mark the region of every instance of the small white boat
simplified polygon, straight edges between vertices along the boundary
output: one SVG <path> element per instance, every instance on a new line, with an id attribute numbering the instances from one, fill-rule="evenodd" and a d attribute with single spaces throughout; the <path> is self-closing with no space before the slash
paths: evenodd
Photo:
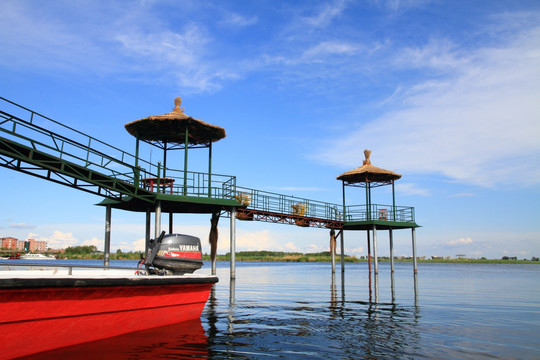
<path id="1" fill-rule="evenodd" d="M 20 256 L 20 259 L 25 260 L 56 260 L 56 257 L 55 257 L 51 255 L 46 255 L 38 253 L 37 254 L 31 253 L 30 253 Z"/>

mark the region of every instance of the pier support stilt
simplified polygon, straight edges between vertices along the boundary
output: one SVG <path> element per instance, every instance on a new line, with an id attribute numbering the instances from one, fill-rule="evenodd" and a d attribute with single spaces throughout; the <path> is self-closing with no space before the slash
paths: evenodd
<path id="1" fill-rule="evenodd" d="M 368 278 L 369 296 L 369 300 L 371 303 L 372 299 L 372 276 L 371 255 L 371 245 L 370 234 L 370 230 L 366 230 L 367 236 L 367 242 L 368 262 Z"/>
<path id="2" fill-rule="evenodd" d="M 373 225 L 373 244 L 374 264 L 374 272 L 376 276 L 378 273 L 378 260 L 377 241 L 377 232 L 376 225 Z"/>
<path id="3" fill-rule="evenodd" d="M 370 234 L 370 230 L 367 230 L 367 244 L 368 262 L 368 272 L 370 281 L 371 283 L 371 275 L 372 271 L 371 262 L 371 249 Z"/>
<path id="4" fill-rule="evenodd" d="M 335 274 L 335 267 L 336 263 L 335 259 L 336 251 L 336 239 L 335 230 L 333 229 L 331 229 L 330 234 L 330 249 L 332 268 L 332 274 Z"/>
<path id="5" fill-rule="evenodd" d="M 231 210 L 230 219 L 230 278 L 235 280 L 236 276 L 236 266 L 235 262 L 236 242 L 236 208 L 233 207 Z"/>
<path id="6" fill-rule="evenodd" d="M 111 220 L 111 205 L 106 205 L 106 212 L 105 231 L 104 252 L 104 266 L 108 267 L 110 263 L 110 248 Z"/>
<path id="7" fill-rule="evenodd" d="M 394 258 L 393 239 L 393 231 L 391 228 L 389 231 L 389 238 L 390 256 L 391 272 L 393 275 L 394 271 Z"/>
<path id="8" fill-rule="evenodd" d="M 340 238 L 340 242 L 341 258 L 340 257 L 341 263 L 341 271 L 343 274 L 345 270 L 344 263 L 344 232 L 345 231 L 341 230 Z"/>
<path id="9" fill-rule="evenodd" d="M 411 229 L 412 233 L 412 242 L 413 260 L 413 269 L 415 275 L 417 272 L 417 261 L 416 244 L 416 240 L 415 229 L 414 227 Z"/>
<path id="10" fill-rule="evenodd" d="M 156 203 L 155 214 L 155 239 L 156 239 L 160 236 L 161 232 L 161 202 L 159 199 Z"/>
<path id="11" fill-rule="evenodd" d="M 146 215 L 145 234 L 145 250 L 144 257 L 148 256 L 149 247 L 151 236 L 151 213 L 150 209 L 146 209 Z"/>

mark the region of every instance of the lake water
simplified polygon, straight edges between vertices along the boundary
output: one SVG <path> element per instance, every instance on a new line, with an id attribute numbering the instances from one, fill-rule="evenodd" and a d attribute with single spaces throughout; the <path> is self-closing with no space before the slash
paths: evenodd
<path id="1" fill-rule="evenodd" d="M 236 281 L 229 281 L 229 262 L 217 262 L 220 281 L 215 287 L 199 321 L 154 329 L 34 355 L 27 359 L 145 359 L 156 358 L 179 359 L 207 358 L 214 359 L 517 359 L 540 359 L 540 265 L 488 264 L 419 264 L 416 288 L 411 263 L 397 263 L 392 283 L 389 263 L 379 263 L 379 274 L 370 291 L 366 263 L 347 264 L 343 278 L 338 263 L 336 275 L 332 278 L 330 263 L 284 263 L 238 262 Z M 200 272 L 209 273 L 209 263 Z"/>

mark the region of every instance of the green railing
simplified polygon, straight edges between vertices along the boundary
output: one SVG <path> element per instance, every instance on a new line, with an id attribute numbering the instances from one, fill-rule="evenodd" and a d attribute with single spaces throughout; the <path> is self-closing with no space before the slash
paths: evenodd
<path id="1" fill-rule="evenodd" d="M 227 175 L 202 173 L 187 171 L 187 176 L 184 178 L 184 171 L 167 168 L 165 172 L 166 176 L 165 182 L 161 175 L 162 173 L 161 169 L 158 170 L 162 185 L 158 189 L 153 189 L 162 193 L 184 196 L 204 197 L 226 199 L 234 199 L 234 189 L 236 186 L 236 177 Z M 141 178 L 141 183 L 148 184 L 147 180 Z"/>
<path id="2" fill-rule="evenodd" d="M 346 216 L 345 218 L 346 222 L 365 221 L 372 221 L 376 220 L 411 223 L 415 221 L 414 207 L 408 207 L 398 206 L 394 207 L 390 205 L 371 204 L 371 206 L 361 205 L 346 206 Z"/>
<path id="3" fill-rule="evenodd" d="M 235 198 L 241 203 L 243 199 L 247 205 L 247 209 L 250 209 L 264 212 L 291 215 L 297 215 L 311 218 L 342 221 L 341 206 L 337 204 L 290 196 L 248 188 L 240 187 L 236 187 Z"/>
<path id="4" fill-rule="evenodd" d="M 93 172 L 93 177 L 85 173 L 85 182 L 92 182 L 98 175 L 107 177 L 125 183 L 150 190 L 150 179 L 154 179 L 156 184 L 165 183 L 164 179 L 160 179 L 162 172 L 156 165 L 122 150 L 56 121 L 48 117 L 21 106 L 1 97 L 3 110 L 0 110 L 0 141 L 4 141 L 3 147 L 6 151 L 11 148 L 11 144 L 17 144 L 48 156 L 45 162 L 43 155 L 32 160 L 43 166 L 50 166 L 55 170 L 61 168 L 66 171 L 66 175 L 79 175 L 81 167 Z M 211 174 L 192 172 L 187 173 L 187 180 L 184 184 L 184 172 L 167 168 L 165 173 L 171 184 L 171 193 L 178 195 L 234 199 L 235 177 L 216 174 Z M 128 190 L 124 187 L 117 190 L 125 193 L 123 195 L 137 196 L 136 191 Z M 153 192 L 170 192 L 162 185 L 153 187 Z M 78 165 L 79 170 L 73 170 L 72 164 Z M 72 170 L 73 174 L 69 174 L 66 169 Z M 52 165 L 52 159 L 58 159 Z"/>
<path id="5" fill-rule="evenodd" d="M 375 220 L 388 221 L 407 223 L 414 223 L 415 219 L 413 207 L 372 204 L 371 206 L 361 205 L 346 206 L 346 215 L 344 219 L 343 214 L 343 206 L 338 204 L 325 202 L 290 196 L 248 188 L 236 187 L 236 193 L 235 197 L 239 202 L 246 201 L 247 209 L 265 212 L 289 215 L 299 215 L 310 218 L 339 221 L 352 222 L 371 221 Z M 302 210 L 301 215 L 298 209 Z"/>
<path id="6" fill-rule="evenodd" d="M 151 177 L 156 175 L 148 173 L 135 167 L 135 157 L 129 153 L 60 123 L 52 119 L 0 97 L 3 107 L 7 111 L 0 111 L 0 136 L 6 139 L 11 140 L 19 144 L 55 157 L 64 161 L 72 163 L 116 179 L 132 183 L 139 173 L 141 177 Z M 144 161 L 139 159 L 139 164 L 144 166 Z"/>

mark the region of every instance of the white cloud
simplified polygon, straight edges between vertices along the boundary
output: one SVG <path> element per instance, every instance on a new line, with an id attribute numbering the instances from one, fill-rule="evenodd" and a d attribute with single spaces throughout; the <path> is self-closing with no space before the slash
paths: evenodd
<path id="1" fill-rule="evenodd" d="M 398 192 L 403 195 L 414 195 L 427 196 L 431 195 L 431 192 L 427 189 L 418 187 L 418 185 L 414 183 L 399 183 L 399 181 L 396 185 L 396 192 Z"/>
<path id="2" fill-rule="evenodd" d="M 146 241 L 145 238 L 141 238 L 137 240 L 136 240 L 132 243 L 130 248 L 132 252 L 133 251 L 140 251 L 144 252 L 145 248 Z"/>
<path id="3" fill-rule="evenodd" d="M 332 41 L 326 41 L 318 44 L 304 51 L 301 57 L 306 60 L 317 60 L 327 56 L 336 55 L 351 55 L 355 54 L 358 50 L 358 46 L 354 44 Z"/>
<path id="4" fill-rule="evenodd" d="M 23 2 L 8 1 L 0 14 L 0 32 L 10 36 L 0 36 L 0 44 L 10 57 L 3 57 L 0 62 L 9 67 L 24 67 L 32 69 L 47 69 L 49 73 L 57 71 L 81 75 L 88 74 L 102 76 L 123 76 L 129 73 L 131 78 L 141 81 L 176 81 L 184 91 L 213 91 L 219 89 L 224 80 L 235 79 L 239 76 L 224 64 L 216 64 L 206 50 L 211 49 L 211 38 L 207 33 L 205 26 L 191 21 L 185 21 L 183 29 L 168 30 L 154 6 L 141 5 L 125 7 L 122 3 L 112 2 L 87 3 L 82 6 L 75 2 L 57 3 L 63 9 L 55 11 L 54 6 L 43 7 Z M 256 20 L 237 16 L 231 20 L 245 25 Z"/>
<path id="5" fill-rule="evenodd" d="M 358 156 L 365 147 L 373 150 L 372 163 L 385 164 L 385 168 L 421 173 L 441 174 L 454 181 L 488 187 L 516 183 L 513 174 L 520 174 L 521 183 L 527 185 L 538 184 L 540 178 L 540 95 L 540 27 L 524 31 L 511 40 L 496 47 L 482 48 L 471 52 L 464 61 L 446 76 L 440 79 L 425 79 L 402 93 L 401 102 L 381 116 L 331 142 L 330 151 L 327 143 L 318 157 L 348 169 L 358 162 Z M 433 55 L 419 57 L 415 67 L 423 60 L 425 67 L 433 67 L 433 61 Z M 443 46 L 439 58 L 455 58 L 445 54 Z M 455 63 L 460 61 L 447 60 Z"/>
<path id="6" fill-rule="evenodd" d="M 345 9 L 348 2 L 347 0 L 335 0 L 334 2 L 325 4 L 325 6 L 319 10 L 317 14 L 311 17 L 307 17 L 303 19 L 305 23 L 316 28 L 326 27 L 332 23 L 336 18 L 340 16 Z"/>
<path id="7" fill-rule="evenodd" d="M 104 243 L 103 239 L 99 239 L 95 237 L 91 238 L 91 239 L 83 241 L 80 245 L 83 246 L 96 246 L 97 249 L 101 251 L 105 250 L 104 249 Z M 111 251 L 114 251 L 112 248 Z"/>
<path id="8" fill-rule="evenodd" d="M 270 233 L 267 229 L 255 232 L 245 232 L 243 231 L 238 233 L 236 241 L 236 245 L 237 251 L 256 251 L 274 249 L 280 246 L 270 237 Z M 226 244 L 226 249 L 228 253 L 229 250 L 229 244 Z M 223 249 L 224 251 L 223 247 L 217 247 Z"/>
<path id="9" fill-rule="evenodd" d="M 182 33 L 177 32 L 165 31 L 150 33 L 145 33 L 140 28 L 119 35 L 115 38 L 121 43 L 125 52 L 131 56 L 132 60 L 136 58 L 139 65 L 144 64 L 145 71 L 153 73 L 160 71 L 166 75 L 175 77 L 182 88 L 200 91 L 213 91 L 219 89 L 221 80 L 234 79 L 238 77 L 236 73 L 216 64 L 212 65 L 207 58 L 206 50 L 210 42 L 203 27 L 195 24 L 188 24 Z"/>
<path id="10" fill-rule="evenodd" d="M 247 17 L 237 13 L 229 12 L 222 16 L 225 18 L 220 22 L 223 24 L 230 26 L 242 27 L 249 26 L 256 24 L 258 21 L 258 17 L 256 16 Z"/>
<path id="11" fill-rule="evenodd" d="M 47 237 L 40 236 L 34 233 L 29 233 L 27 238 L 33 238 L 42 241 L 46 241 L 49 248 L 55 249 L 66 248 L 72 246 L 77 246 L 79 241 L 79 240 L 75 238 L 71 232 L 66 232 L 66 233 L 56 230 L 55 230 L 51 236 Z"/>
<path id="12" fill-rule="evenodd" d="M 329 251 L 329 247 L 327 246 L 323 246 L 316 244 L 312 244 L 314 243 L 310 244 L 305 248 L 305 252 L 308 253 L 317 253 L 327 251 Z"/>
<path id="13" fill-rule="evenodd" d="M 289 242 L 285 244 L 284 243 L 284 247 L 285 251 L 290 252 L 299 252 L 299 249 L 293 242 Z"/>
<path id="14" fill-rule="evenodd" d="M 399 67 L 405 67 L 432 68 L 438 70 L 442 70 L 446 72 L 467 65 L 470 61 L 468 57 L 460 55 L 459 51 L 453 43 L 445 39 L 439 40 L 431 39 L 427 45 L 421 47 L 407 48 L 404 49 L 393 59 Z"/>
<path id="15" fill-rule="evenodd" d="M 465 237 L 467 238 L 461 238 L 453 240 L 448 241 L 446 244 L 452 246 L 461 245 L 465 245 L 470 244 L 473 242 L 471 238 L 469 237 Z"/>
<path id="16" fill-rule="evenodd" d="M 363 247 L 351 248 L 346 248 L 345 246 L 345 254 L 358 257 L 358 256 L 367 255 L 363 253 L 365 252 L 364 251 Z M 338 250 L 338 256 L 340 253 L 339 248 Z"/>

